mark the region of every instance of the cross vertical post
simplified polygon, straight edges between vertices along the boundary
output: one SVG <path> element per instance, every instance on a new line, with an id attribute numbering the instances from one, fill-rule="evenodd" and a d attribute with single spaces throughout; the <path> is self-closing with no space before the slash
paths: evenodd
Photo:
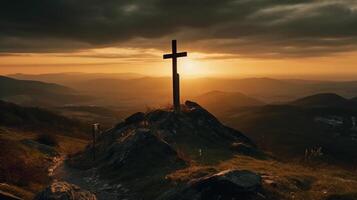
<path id="1" fill-rule="evenodd" d="M 179 76 L 177 72 L 177 57 L 175 56 L 172 57 L 172 62 L 173 70 L 172 68 L 173 86 L 173 99 L 174 107 L 175 111 L 180 111 L 180 93 L 179 84 L 178 82 Z M 177 52 L 177 42 L 176 40 L 172 40 L 172 54 L 175 55 Z"/>
<path id="2" fill-rule="evenodd" d="M 185 57 L 187 56 L 187 52 L 183 52 L 177 53 L 177 42 L 176 40 L 172 40 L 172 53 L 163 55 L 163 58 L 166 59 L 172 59 L 172 74 L 173 92 L 173 103 L 175 112 L 180 112 L 180 94 L 179 79 L 179 75 L 177 71 L 177 58 L 180 57 Z"/>

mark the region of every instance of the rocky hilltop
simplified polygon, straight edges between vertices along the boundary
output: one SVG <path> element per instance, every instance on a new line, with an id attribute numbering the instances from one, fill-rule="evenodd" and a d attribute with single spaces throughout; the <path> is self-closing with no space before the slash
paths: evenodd
<path id="1" fill-rule="evenodd" d="M 139 112 L 134 114 L 111 129 L 101 134 L 97 139 L 97 143 L 94 150 L 93 145 L 88 145 L 84 151 L 69 160 L 69 165 L 82 169 L 95 169 L 101 178 L 109 180 L 111 184 L 123 183 L 138 199 L 153 199 L 176 187 L 167 177 L 171 173 L 197 163 L 212 164 L 228 159 L 237 154 L 242 154 L 259 158 L 264 157 L 263 153 L 260 152 L 252 141 L 240 132 L 222 124 L 211 114 L 199 105 L 193 102 L 186 101 L 182 108 L 182 113 L 176 113 L 169 109 L 161 109 L 149 111 L 145 113 Z"/>

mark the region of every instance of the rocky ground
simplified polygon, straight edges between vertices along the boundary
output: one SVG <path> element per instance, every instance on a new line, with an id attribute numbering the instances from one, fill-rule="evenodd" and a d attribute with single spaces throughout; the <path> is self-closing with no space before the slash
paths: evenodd
<path id="1" fill-rule="evenodd" d="M 61 162 L 56 169 L 54 169 L 52 176 L 55 182 L 59 182 L 57 181 L 73 184 L 85 190 L 89 191 L 93 194 L 99 199 L 108 200 L 127 199 L 127 200 L 131 199 L 130 191 L 121 184 L 120 183 L 116 184 L 110 184 L 107 180 L 101 179 L 98 173 L 96 168 L 92 168 L 87 170 L 82 170 L 69 167 L 65 162 Z"/>

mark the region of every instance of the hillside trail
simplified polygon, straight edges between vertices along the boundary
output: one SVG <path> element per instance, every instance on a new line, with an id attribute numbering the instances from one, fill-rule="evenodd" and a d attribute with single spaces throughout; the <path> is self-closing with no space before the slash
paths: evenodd
<path id="1" fill-rule="evenodd" d="M 101 179 L 97 172 L 96 167 L 88 170 L 81 170 L 73 168 L 67 165 L 65 161 L 67 156 L 62 156 L 54 160 L 54 164 L 49 168 L 49 176 L 55 181 L 65 181 L 69 183 L 74 184 L 82 188 L 91 192 L 96 195 L 98 200 L 130 200 L 134 199 L 130 193 L 128 189 L 127 189 L 121 184 L 110 184 L 108 181 Z"/>

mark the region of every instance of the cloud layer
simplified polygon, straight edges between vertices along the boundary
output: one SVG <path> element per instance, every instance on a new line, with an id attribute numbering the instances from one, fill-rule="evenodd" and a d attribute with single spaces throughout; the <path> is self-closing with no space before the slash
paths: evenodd
<path id="1" fill-rule="evenodd" d="M 215 53 L 219 52 L 246 57 L 295 57 L 316 56 L 357 50 L 357 0 L 351 0 L 218 0 L 134 0 L 130 1 L 116 0 L 3 0 L 0 7 L 0 52 L 7 53 L 32 52 L 63 52 L 102 47 L 125 47 L 165 49 L 171 38 L 176 38 L 184 41 L 184 47 L 196 51 Z"/>

